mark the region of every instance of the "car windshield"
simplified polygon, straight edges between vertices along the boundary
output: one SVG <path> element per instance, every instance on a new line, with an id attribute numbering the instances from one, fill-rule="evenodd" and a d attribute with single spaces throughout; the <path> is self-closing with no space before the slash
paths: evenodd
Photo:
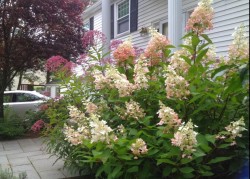
<path id="1" fill-rule="evenodd" d="M 27 102 L 41 100 L 41 98 L 35 95 L 26 93 L 17 93 L 14 95 L 13 102 Z"/>

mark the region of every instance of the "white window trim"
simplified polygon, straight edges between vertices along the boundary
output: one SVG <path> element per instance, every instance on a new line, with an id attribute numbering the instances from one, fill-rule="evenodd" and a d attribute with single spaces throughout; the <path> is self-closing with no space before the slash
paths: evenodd
<path id="1" fill-rule="evenodd" d="M 185 34 L 186 30 L 185 31 L 187 24 L 187 20 L 188 22 L 189 17 L 194 10 L 196 8 L 194 7 L 187 9 L 183 12 L 183 21 L 182 26 L 183 24 L 182 30 L 183 28 L 182 32 L 182 36 Z"/>
<path id="2" fill-rule="evenodd" d="M 163 34 L 163 24 L 167 23 L 168 25 L 168 20 L 166 19 L 158 19 L 160 20 L 153 21 L 151 24 L 151 25 L 153 28 L 155 24 L 159 23 L 159 33 Z"/>
<path id="3" fill-rule="evenodd" d="M 167 20 L 164 20 L 160 21 L 160 33 L 163 34 L 163 24 L 167 23 L 167 29 L 168 27 L 168 21 Z M 168 32 L 167 33 L 168 35 Z M 165 35 L 165 34 L 164 33 L 164 35 Z"/>
<path id="4" fill-rule="evenodd" d="M 131 11 L 130 2 L 131 4 L 130 0 L 129 1 L 129 15 L 128 13 L 129 19 L 129 27 L 128 31 L 118 34 L 118 5 L 124 2 L 125 1 L 127 0 L 122 0 L 118 2 L 117 2 L 114 7 L 115 7 L 114 12 L 114 37 L 116 38 L 126 35 L 130 33 L 130 21 Z"/>

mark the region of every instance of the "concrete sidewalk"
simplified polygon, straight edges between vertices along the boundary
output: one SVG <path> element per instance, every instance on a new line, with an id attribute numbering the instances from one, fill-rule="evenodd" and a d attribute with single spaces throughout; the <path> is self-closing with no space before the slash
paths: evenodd
<path id="1" fill-rule="evenodd" d="M 49 154 L 45 152 L 45 147 L 41 138 L 36 138 L 34 139 L 23 139 L 8 141 L 0 141 L 0 164 L 3 169 L 8 169 L 12 170 L 16 177 L 20 172 L 26 172 L 29 179 L 54 179 L 74 177 L 78 175 L 73 175 L 67 170 L 63 168 L 63 161 L 59 160 L 55 163 L 57 159 L 56 157 Z"/>

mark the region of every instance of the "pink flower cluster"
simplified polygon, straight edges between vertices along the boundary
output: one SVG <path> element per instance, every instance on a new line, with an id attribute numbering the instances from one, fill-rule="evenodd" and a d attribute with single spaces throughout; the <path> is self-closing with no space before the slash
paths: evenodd
<path id="1" fill-rule="evenodd" d="M 46 70 L 50 72 L 55 72 L 59 70 L 68 63 L 68 62 L 69 61 L 64 58 L 60 56 L 52 56 L 52 57 L 48 59 L 45 65 Z"/>
<path id="2" fill-rule="evenodd" d="M 165 82 L 166 88 L 167 98 L 174 98 L 183 99 L 187 97 L 190 93 L 189 88 L 189 83 L 181 76 L 177 75 L 173 68 L 170 66 L 168 66 L 168 73 L 167 73 Z"/>
<path id="3" fill-rule="evenodd" d="M 32 125 L 31 130 L 34 132 L 38 132 L 45 126 L 45 122 L 41 119 L 37 121 Z"/>
<path id="4" fill-rule="evenodd" d="M 74 63 L 67 60 L 60 56 L 52 56 L 52 57 L 48 59 L 45 65 L 45 69 L 49 72 L 64 72 L 64 74 L 68 76 L 72 74 L 72 70 L 75 65 Z"/>
<path id="5" fill-rule="evenodd" d="M 118 90 L 120 98 L 121 97 L 123 97 L 131 95 L 131 94 L 135 89 L 134 85 L 128 81 L 127 77 L 123 74 L 119 73 L 120 72 L 116 69 L 112 67 L 108 67 L 110 68 L 107 68 L 105 76 L 99 71 L 98 70 L 94 71 L 93 75 L 95 79 L 94 84 L 95 82 L 95 88 L 98 90 L 103 89 L 106 87 L 112 88 L 116 88 Z"/>
<path id="6" fill-rule="evenodd" d="M 82 39 L 82 44 L 84 49 L 90 49 L 92 47 L 97 47 L 98 45 L 102 45 L 101 46 L 106 42 L 106 38 L 104 34 L 102 32 L 94 30 L 89 30 L 91 31 L 87 31 L 84 35 Z"/>
<path id="7" fill-rule="evenodd" d="M 150 60 L 150 64 L 148 65 L 152 66 L 156 65 L 160 62 L 163 57 L 163 52 L 161 51 L 165 49 L 167 45 L 170 45 L 170 42 L 167 38 L 167 37 L 155 31 L 152 31 L 152 37 L 148 44 L 145 51 L 145 57 L 149 58 Z"/>
<path id="8" fill-rule="evenodd" d="M 241 26 L 237 27 L 235 31 L 232 36 L 233 36 L 234 39 L 232 43 L 229 48 L 229 55 L 230 59 L 249 59 L 249 41 L 245 33 L 246 33 L 245 26 L 242 24 Z"/>
<path id="9" fill-rule="evenodd" d="M 134 77 L 135 89 L 139 90 L 142 89 L 147 89 L 149 85 L 148 84 L 149 74 L 148 76 L 149 71 L 147 62 L 144 56 L 142 55 L 141 55 L 138 61 L 135 65 L 134 70 Z"/>
<path id="10" fill-rule="evenodd" d="M 197 150 L 195 148 L 197 145 L 197 139 L 196 141 L 197 132 L 194 131 L 194 126 L 192 122 L 190 120 L 189 122 L 184 125 L 183 123 L 183 125 L 179 127 L 178 131 L 174 134 L 174 138 L 172 139 L 171 140 L 172 145 L 179 147 L 182 152 L 183 152 L 182 157 L 183 158 L 185 158 L 186 157 L 191 159 L 192 157 L 192 153 Z"/>
<path id="11" fill-rule="evenodd" d="M 140 138 L 136 140 L 136 142 L 131 145 L 131 150 L 134 155 L 135 155 L 135 159 L 138 159 L 138 155 L 139 156 L 149 153 L 148 152 L 147 146 L 144 140 Z"/>
<path id="12" fill-rule="evenodd" d="M 132 100 L 129 100 L 131 101 L 125 103 L 126 107 L 126 109 L 125 116 L 129 118 L 133 118 L 137 120 L 144 118 L 145 116 L 144 110 L 140 107 L 140 104 Z"/>
<path id="13" fill-rule="evenodd" d="M 190 67 L 190 66 L 182 57 L 181 59 L 181 55 L 188 57 L 189 57 L 190 54 L 185 50 L 179 50 L 174 53 L 174 54 L 171 58 L 170 63 L 171 67 L 175 70 L 177 74 L 182 75 L 186 74 L 188 71 Z"/>
<path id="14" fill-rule="evenodd" d="M 129 60 L 131 60 L 133 62 L 136 56 L 136 52 L 130 41 L 126 41 L 124 42 L 118 46 L 116 50 L 113 52 L 113 56 L 114 58 L 118 63 L 119 64 L 123 63 Z"/>
<path id="15" fill-rule="evenodd" d="M 186 29 L 189 31 L 190 30 L 194 31 L 195 33 L 200 34 L 204 33 L 205 30 L 211 30 L 213 27 L 212 19 L 213 19 L 214 12 L 212 6 L 211 8 L 212 0 L 201 0 L 201 1 L 195 9 L 193 13 L 191 15 L 187 23 Z"/>
<path id="16" fill-rule="evenodd" d="M 166 107 L 160 100 L 160 110 L 156 113 L 158 114 L 160 119 L 161 119 L 159 123 L 156 125 L 166 125 L 166 129 L 169 130 L 174 128 L 174 129 L 180 126 L 181 124 L 181 119 L 179 119 L 178 114 L 172 109 L 168 107 Z"/>

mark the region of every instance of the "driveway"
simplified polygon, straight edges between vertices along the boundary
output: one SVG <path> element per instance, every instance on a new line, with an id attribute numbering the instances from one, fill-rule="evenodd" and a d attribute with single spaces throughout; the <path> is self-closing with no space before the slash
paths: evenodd
<path id="1" fill-rule="evenodd" d="M 23 139 L 7 141 L 0 141 L 0 164 L 3 169 L 8 169 L 13 171 L 14 175 L 18 176 L 18 174 L 22 172 L 26 172 L 29 179 L 51 179 L 68 178 L 77 176 L 77 174 L 71 174 L 67 169 L 63 169 L 63 161 L 59 159 L 56 163 L 54 162 L 58 159 L 54 156 L 52 156 L 45 151 L 45 147 L 43 143 L 42 138 L 36 138 L 32 139 Z"/>

